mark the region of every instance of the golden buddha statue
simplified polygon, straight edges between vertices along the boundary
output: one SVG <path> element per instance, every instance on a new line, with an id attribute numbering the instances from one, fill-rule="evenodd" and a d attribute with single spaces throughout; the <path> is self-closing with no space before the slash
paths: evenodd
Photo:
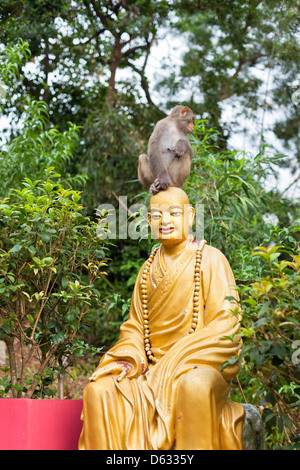
<path id="1" fill-rule="evenodd" d="M 139 272 L 134 288 L 128 320 L 121 326 L 119 340 L 102 358 L 83 392 L 82 430 L 79 442 L 79 450 L 216 450 L 220 449 L 241 450 L 244 409 L 242 405 L 228 400 L 231 381 L 238 371 L 237 363 L 229 365 L 221 372 L 222 364 L 234 356 L 238 355 L 241 344 L 238 336 L 240 319 L 228 297 L 237 297 L 234 278 L 227 259 L 220 251 L 203 241 L 199 242 L 188 234 L 193 224 L 194 211 L 185 192 L 179 188 L 172 187 L 151 197 L 149 220 L 153 234 L 160 243 L 159 248 L 154 250 Z"/>

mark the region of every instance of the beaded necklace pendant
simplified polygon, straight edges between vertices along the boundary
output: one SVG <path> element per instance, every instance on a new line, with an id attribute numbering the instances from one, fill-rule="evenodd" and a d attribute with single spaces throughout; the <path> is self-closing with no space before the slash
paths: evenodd
<path id="1" fill-rule="evenodd" d="M 158 360 L 154 355 L 151 349 L 150 337 L 148 304 L 147 285 L 147 280 L 154 257 L 159 247 L 156 247 L 151 253 L 146 263 L 142 276 L 141 282 L 142 304 L 144 327 L 144 343 L 145 351 L 148 357 L 148 360 L 154 364 L 158 362 Z M 202 252 L 206 241 L 202 239 L 196 251 L 196 259 L 194 273 L 194 283 L 193 306 L 193 313 L 191 327 L 187 334 L 193 334 L 197 328 L 200 308 L 199 309 L 200 285 L 200 277 L 202 257 Z"/>

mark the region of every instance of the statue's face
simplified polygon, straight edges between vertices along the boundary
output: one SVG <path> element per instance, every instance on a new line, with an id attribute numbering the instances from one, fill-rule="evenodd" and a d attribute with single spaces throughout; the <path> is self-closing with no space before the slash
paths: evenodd
<path id="1" fill-rule="evenodd" d="M 180 188 L 170 188 L 167 190 L 159 193 L 151 198 L 150 205 L 150 212 L 149 221 L 151 225 L 151 230 L 155 238 L 159 240 L 163 244 L 169 245 L 179 243 L 188 237 L 190 228 L 192 227 L 194 216 L 194 210 L 190 205 L 186 195 Z"/>

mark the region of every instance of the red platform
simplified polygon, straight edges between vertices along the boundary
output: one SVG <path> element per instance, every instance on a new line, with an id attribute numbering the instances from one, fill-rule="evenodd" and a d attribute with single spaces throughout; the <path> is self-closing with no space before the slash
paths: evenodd
<path id="1" fill-rule="evenodd" d="M 50 399 L 0 399 L 0 450 L 78 450 L 78 441 L 82 426 L 80 418 L 82 407 L 82 400 L 78 400 L 68 399 L 64 400 Z"/>

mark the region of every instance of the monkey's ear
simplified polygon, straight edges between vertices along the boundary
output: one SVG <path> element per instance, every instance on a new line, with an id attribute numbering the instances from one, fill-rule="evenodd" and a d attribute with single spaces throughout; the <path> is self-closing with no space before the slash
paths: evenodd
<path id="1" fill-rule="evenodd" d="M 181 116 L 184 116 L 187 112 L 189 109 L 186 105 L 181 111 Z"/>

